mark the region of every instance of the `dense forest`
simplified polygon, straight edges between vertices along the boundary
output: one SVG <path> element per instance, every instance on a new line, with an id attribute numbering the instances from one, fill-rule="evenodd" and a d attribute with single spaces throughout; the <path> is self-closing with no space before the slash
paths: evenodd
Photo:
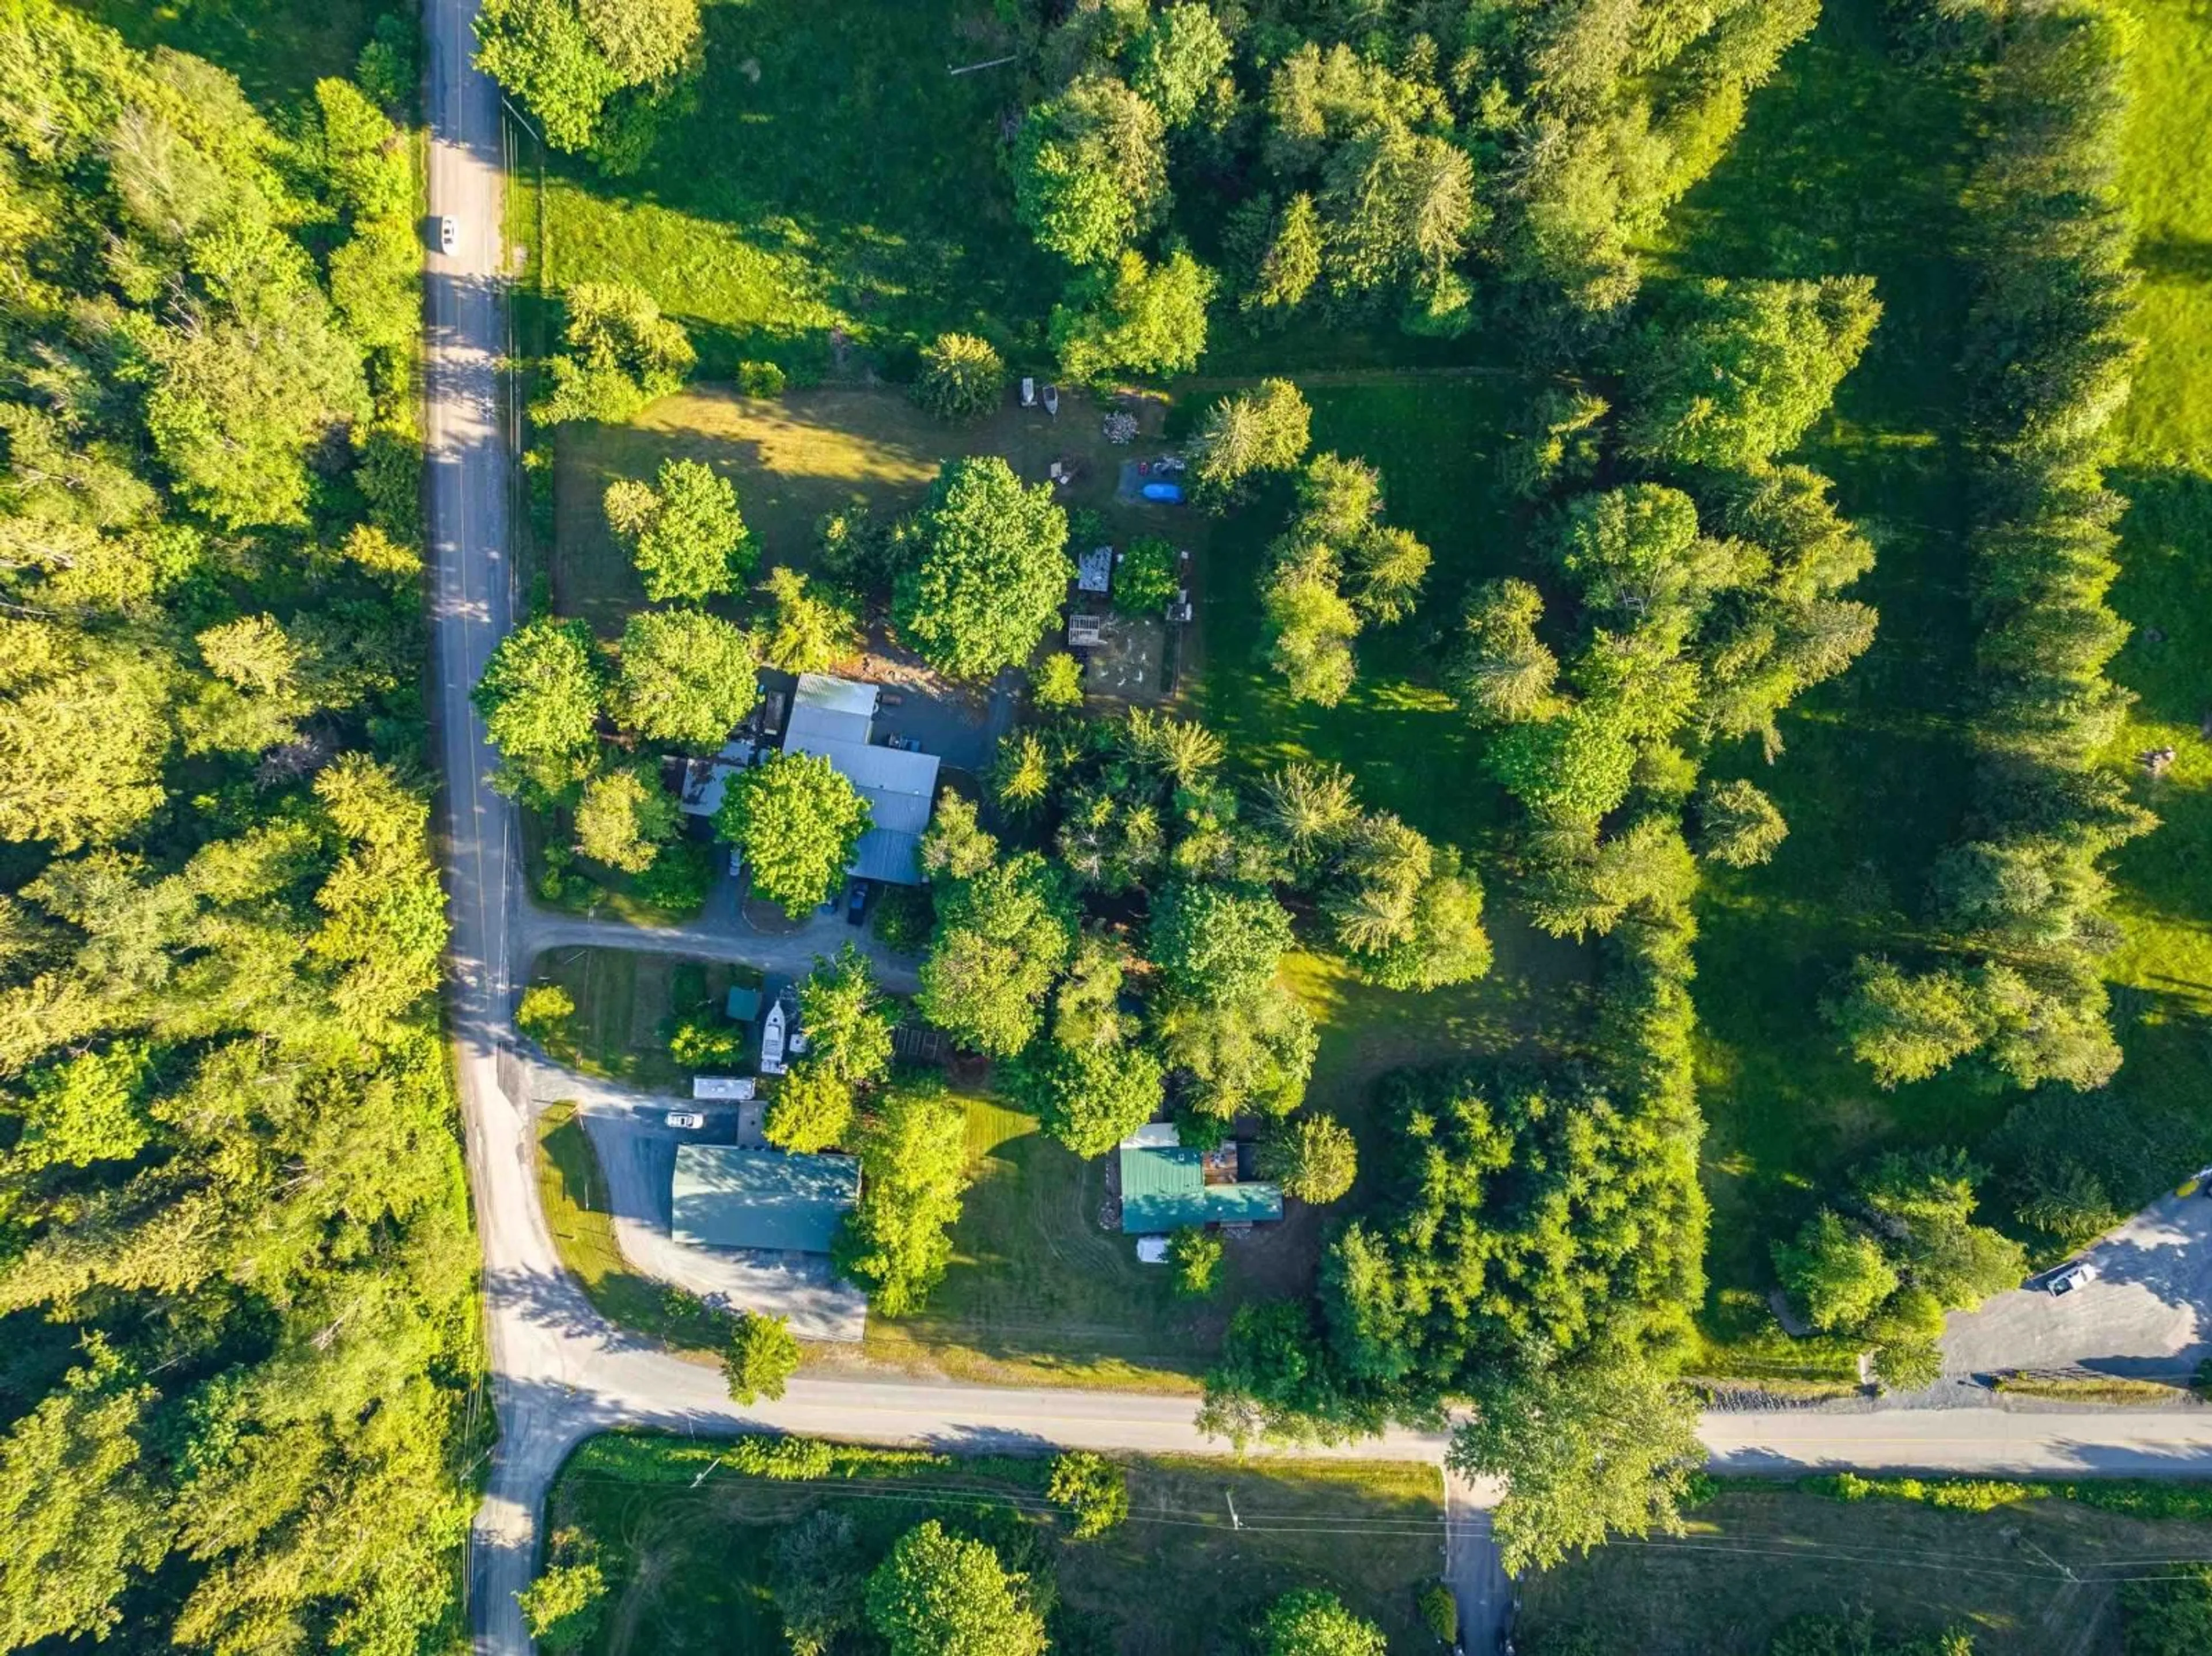
<path id="1" fill-rule="evenodd" d="M 322 79 L 301 104 L 264 117 L 224 70 L 167 48 L 143 54 L 52 0 L 15 0 L 0 20 L 0 1648 L 87 1634 L 148 1649 L 416 1651 L 451 1633 L 466 1513 L 464 1428 L 477 1364 L 473 1247 L 434 997 L 446 925 L 428 840 L 423 745 L 416 364 L 420 271 L 412 25 L 382 24 L 354 80 Z"/>

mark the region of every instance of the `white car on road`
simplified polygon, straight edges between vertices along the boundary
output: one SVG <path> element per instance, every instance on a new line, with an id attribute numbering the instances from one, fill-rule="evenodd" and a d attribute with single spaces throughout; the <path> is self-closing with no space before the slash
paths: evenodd
<path id="1" fill-rule="evenodd" d="M 2097 1277 L 2099 1274 L 2096 1265 L 2087 1263 L 2081 1263 L 2065 1269 L 2050 1279 L 2045 1284 L 2047 1291 L 2054 1296 L 2063 1296 Z"/>
<path id="2" fill-rule="evenodd" d="M 438 221 L 438 241 L 441 252 L 449 258 L 457 252 L 459 239 L 458 220 L 453 215 L 441 215 Z"/>
<path id="3" fill-rule="evenodd" d="M 681 1130 L 696 1130 L 705 1127 L 706 1119 L 702 1113 L 678 1110 L 667 1112 L 665 1117 L 665 1124 L 668 1128 Z"/>

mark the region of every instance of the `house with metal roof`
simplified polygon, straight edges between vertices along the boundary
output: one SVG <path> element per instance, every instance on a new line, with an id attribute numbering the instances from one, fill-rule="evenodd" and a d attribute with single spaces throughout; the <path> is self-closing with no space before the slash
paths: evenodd
<path id="1" fill-rule="evenodd" d="M 872 743 L 872 720 L 878 707 L 878 687 L 823 675 L 800 676 L 783 743 L 784 749 L 826 758 L 869 805 L 872 825 L 859 840 L 847 873 L 856 877 L 896 884 L 921 884 L 917 848 L 933 806 L 940 761 L 939 756 Z"/>
<path id="2" fill-rule="evenodd" d="M 826 1254 L 844 1214 L 857 1204 L 860 1181 L 858 1160 L 842 1155 L 794 1155 L 775 1150 L 685 1143 L 678 1148 L 672 1186 L 672 1234 L 677 1241 L 692 1246 Z"/>
<path id="3" fill-rule="evenodd" d="M 1121 1143 L 1119 1152 L 1122 1232 L 1136 1235 L 1155 1235 L 1191 1226 L 1271 1222 L 1284 1216 L 1280 1187 L 1270 1182 L 1241 1178 L 1237 1146 L 1226 1143 L 1210 1150 L 1184 1148 L 1173 1124 L 1149 1124 Z"/>
<path id="4" fill-rule="evenodd" d="M 713 758 L 687 760 L 679 792 L 679 809 L 686 815 L 711 817 L 720 810 L 728 781 L 750 766 L 756 755 L 756 744 L 750 737 L 733 737 Z"/>

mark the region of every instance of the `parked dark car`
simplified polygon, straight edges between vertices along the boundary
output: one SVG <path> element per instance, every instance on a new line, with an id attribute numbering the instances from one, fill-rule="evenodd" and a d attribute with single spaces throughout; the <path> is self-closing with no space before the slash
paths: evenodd
<path id="1" fill-rule="evenodd" d="M 870 888 L 868 880 L 855 879 L 850 885 L 847 896 L 846 913 L 848 924 L 857 926 L 863 923 Z"/>

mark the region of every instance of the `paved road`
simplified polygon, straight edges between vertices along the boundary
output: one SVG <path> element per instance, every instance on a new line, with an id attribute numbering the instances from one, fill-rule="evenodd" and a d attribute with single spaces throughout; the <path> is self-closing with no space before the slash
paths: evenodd
<path id="1" fill-rule="evenodd" d="M 816 959 L 830 956 L 849 941 L 873 962 L 878 982 L 893 993 L 913 993 L 919 986 L 915 961 L 888 951 L 868 927 L 848 925 L 841 915 L 816 915 L 798 932 L 781 934 L 750 931 L 740 917 L 719 925 L 663 927 L 636 926 L 618 919 L 580 918 L 549 913 L 523 901 L 517 919 L 514 962 L 523 969 L 544 950 L 584 946 L 623 949 L 752 964 L 769 973 L 799 978 L 811 970 Z"/>
<path id="2" fill-rule="evenodd" d="M 525 1656 L 530 1646 L 514 1598 L 536 1564 L 538 1513 L 562 1457 L 583 1436 L 624 1422 L 721 1431 L 760 1428 L 962 1447 L 1056 1445 L 1130 1451 L 1218 1451 L 1196 1434 L 1188 1398 L 944 1386 L 908 1381 L 802 1381 L 775 1405 L 739 1410 L 724 1395 L 719 1374 L 657 1351 L 600 1319 L 560 1265 L 536 1194 L 530 1089 L 511 1028 L 512 969 L 533 948 L 587 942 L 744 958 L 789 969 L 762 940 L 678 929 L 642 934 L 614 924 L 535 917 L 520 891 L 513 809 L 486 785 L 493 758 L 466 695 L 513 615 L 512 570 L 507 560 L 507 464 L 495 362 L 505 346 L 495 273 L 501 268 L 498 96 L 469 62 L 474 0 L 426 0 L 432 209 L 459 219 L 464 234 L 457 255 L 428 258 L 426 308 L 429 530 L 438 747 L 446 781 L 444 825 L 453 930 L 450 1005 L 468 1164 L 483 1255 L 483 1317 L 500 1440 L 471 1541 L 471 1618 L 477 1652 Z M 2212 1471 L 2212 1415 L 1722 1415 L 1705 1426 L 1718 1463 L 1743 1467 L 1819 1465 L 2029 1472 Z M 1484 1491 L 1455 1491 L 1449 1548 L 1474 1648 L 1488 1633 L 1477 1617 L 1502 1598 L 1480 1511 Z M 1441 1441 L 1401 1431 L 1348 1451 L 1362 1457 L 1437 1459 Z"/>

